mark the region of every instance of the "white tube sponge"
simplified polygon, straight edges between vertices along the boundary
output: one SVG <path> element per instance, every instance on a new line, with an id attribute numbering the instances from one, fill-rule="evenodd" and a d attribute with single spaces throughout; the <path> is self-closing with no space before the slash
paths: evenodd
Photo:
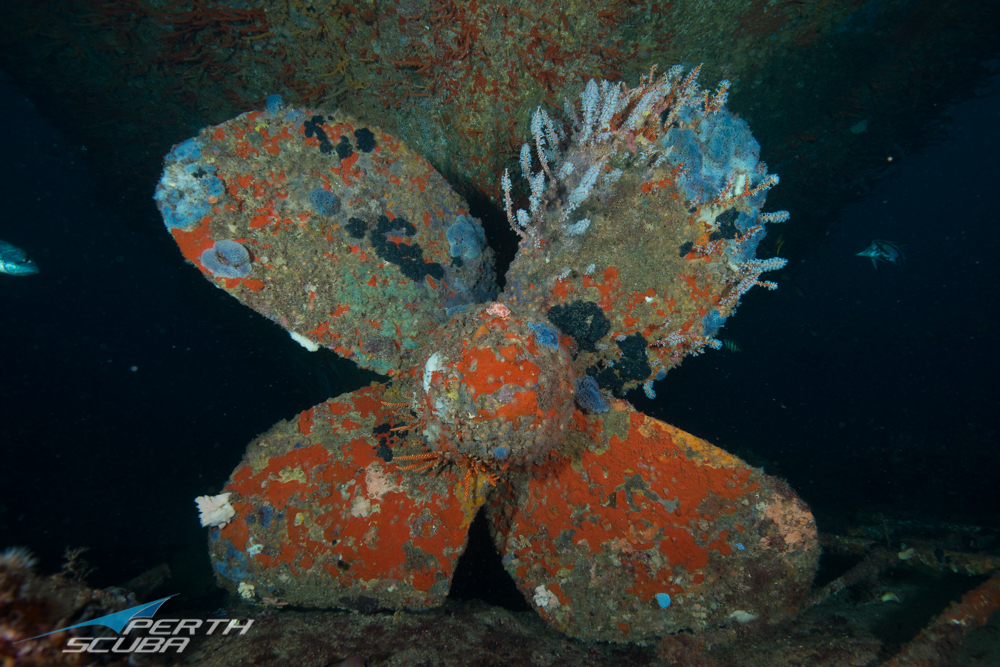
<path id="1" fill-rule="evenodd" d="M 206 527 L 210 526 L 222 528 L 234 517 L 236 513 L 234 508 L 229 503 L 230 492 L 215 496 L 201 496 L 196 498 L 195 501 L 199 509 L 201 526 Z"/>
<path id="2" fill-rule="evenodd" d="M 320 350 L 320 345 L 304 336 L 294 331 L 289 331 L 290 337 L 296 342 L 309 351 L 314 352 Z"/>

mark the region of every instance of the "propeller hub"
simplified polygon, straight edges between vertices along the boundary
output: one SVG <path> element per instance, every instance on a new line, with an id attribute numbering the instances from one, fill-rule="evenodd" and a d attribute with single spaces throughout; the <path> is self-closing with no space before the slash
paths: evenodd
<path id="1" fill-rule="evenodd" d="M 559 332 L 550 323 L 513 313 L 501 303 L 470 308 L 455 317 L 440 333 L 437 346 L 425 359 L 417 398 L 426 427 L 423 432 L 430 448 L 435 451 L 454 452 L 457 458 L 468 457 L 503 468 L 509 465 L 538 461 L 560 442 L 573 414 L 574 383 L 570 355 L 559 341 Z"/>

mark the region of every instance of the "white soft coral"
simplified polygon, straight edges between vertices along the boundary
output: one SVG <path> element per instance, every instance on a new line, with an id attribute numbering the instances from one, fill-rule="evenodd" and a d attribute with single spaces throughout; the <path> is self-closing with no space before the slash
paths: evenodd
<path id="1" fill-rule="evenodd" d="M 33 568 L 37 563 L 37 559 L 27 547 L 13 546 L 5 549 L 0 555 L 0 567 L 4 567 L 11 570 L 27 570 Z"/>
<path id="2" fill-rule="evenodd" d="M 196 498 L 195 501 L 199 509 L 201 525 L 205 527 L 209 526 L 222 528 L 234 517 L 236 513 L 234 508 L 229 503 L 230 492 L 215 496 L 201 496 Z"/>

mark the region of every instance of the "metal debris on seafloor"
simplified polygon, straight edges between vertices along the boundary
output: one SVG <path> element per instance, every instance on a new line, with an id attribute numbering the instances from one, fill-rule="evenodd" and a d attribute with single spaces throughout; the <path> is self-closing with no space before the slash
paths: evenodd
<path id="1" fill-rule="evenodd" d="M 499 296 L 482 225 L 430 164 L 383 131 L 337 112 L 285 109 L 278 102 L 204 131 L 170 151 L 155 199 L 183 255 L 218 286 L 280 325 L 306 346 L 324 345 L 392 379 L 330 400 L 277 425 L 253 442 L 225 487 L 237 515 L 221 529 L 210 528 L 210 554 L 219 582 L 231 591 L 252 585 L 260 596 L 293 604 L 362 610 L 427 608 L 443 603 L 475 513 L 484 506 L 502 562 L 522 592 L 552 627 L 587 640 L 642 641 L 661 634 L 776 621 L 789 615 L 810 587 L 820 552 L 810 511 L 786 485 L 702 440 L 635 411 L 622 397 L 640 384 L 647 391 L 686 355 L 721 346 L 715 335 L 746 292 L 785 260 L 754 257 L 766 224 L 786 221 L 787 212 L 761 213 L 767 189 L 774 185 L 746 123 L 724 110 L 727 82 L 709 94 L 678 67 L 659 77 L 653 71 L 636 86 L 592 81 L 559 121 L 539 109 L 532 120 L 533 142 L 520 153 L 528 208 L 515 211 L 509 174 L 503 174 L 506 214 L 523 240 Z"/>

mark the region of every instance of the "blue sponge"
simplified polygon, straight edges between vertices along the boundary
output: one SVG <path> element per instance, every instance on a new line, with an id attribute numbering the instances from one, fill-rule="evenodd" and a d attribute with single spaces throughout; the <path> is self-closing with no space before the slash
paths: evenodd
<path id="1" fill-rule="evenodd" d="M 534 331 L 537 342 L 542 345 L 555 349 L 559 348 L 559 339 L 558 332 L 554 329 L 546 324 L 538 322 L 528 322 L 527 326 Z"/>
<path id="2" fill-rule="evenodd" d="M 177 145 L 169 152 L 165 158 L 167 162 L 175 162 L 190 161 L 200 159 L 203 142 L 197 138 L 191 138 Z"/>
<path id="3" fill-rule="evenodd" d="M 591 375 L 587 375 L 576 380 L 576 390 L 575 395 L 576 401 L 587 413 L 602 413 L 609 411 L 609 405 L 602 397 L 600 393 L 597 381 Z"/>
<path id="4" fill-rule="evenodd" d="M 283 110 L 284 104 L 282 96 L 278 94 L 271 94 L 266 100 L 265 105 L 265 109 L 267 113 L 273 116 L 277 116 Z"/>
<path id="5" fill-rule="evenodd" d="M 705 201 L 712 198 L 711 193 L 714 189 L 714 184 L 706 181 L 702 175 L 702 151 L 695 132 L 690 129 L 672 128 L 666 132 L 660 144 L 665 150 L 670 149 L 669 160 L 675 167 L 683 163 L 683 171 L 678 177 L 678 183 L 684 190 L 689 200 Z"/>
<path id="6" fill-rule="evenodd" d="M 725 252 L 731 261 L 735 264 L 741 264 L 755 258 L 757 248 L 761 240 L 767 235 L 761 224 L 761 229 L 739 243 L 727 242 Z M 745 236 L 751 228 L 758 225 L 757 211 L 752 216 L 741 211 L 735 221 L 735 226 L 741 236 Z M 747 198 L 752 200 L 756 195 Z"/>
<path id="7" fill-rule="evenodd" d="M 699 140 L 706 145 L 706 157 L 718 168 L 728 172 L 737 171 L 748 173 L 755 170 L 759 159 L 760 146 L 750 131 L 749 125 L 743 120 L 726 113 L 717 112 L 702 121 L 698 128 Z"/>
<path id="8" fill-rule="evenodd" d="M 161 198 L 159 190 L 155 198 L 161 205 L 160 210 L 163 215 L 165 225 L 168 230 L 176 228 L 185 229 L 190 229 L 198 224 L 203 218 L 211 213 L 211 208 L 207 200 L 199 198 L 186 196 L 187 192 L 174 190 L 168 192 Z"/>
<path id="9" fill-rule="evenodd" d="M 721 315 L 718 309 L 714 309 L 707 314 L 702 318 L 703 334 L 707 337 L 714 336 L 724 324 L 727 318 Z"/>
<path id="10" fill-rule="evenodd" d="M 338 197 L 323 188 L 316 188 L 311 190 L 308 195 L 308 200 L 312 208 L 321 215 L 329 217 L 336 214 L 340 211 L 340 201 Z"/>
<path id="11" fill-rule="evenodd" d="M 220 240 L 215 243 L 213 247 L 205 250 L 200 257 L 201 264 L 217 278 L 242 278 L 250 275 L 250 255 L 244 246 L 237 242 L 230 240 Z"/>
<path id="12" fill-rule="evenodd" d="M 212 205 L 208 198 L 220 198 L 225 192 L 225 184 L 217 175 L 217 168 L 213 165 L 200 164 L 203 143 L 197 138 L 192 138 L 174 147 L 166 157 L 166 166 L 154 196 L 168 230 L 176 228 L 189 230 L 198 225 L 204 217 L 212 214 Z"/>
<path id="13" fill-rule="evenodd" d="M 719 110 L 706 114 L 703 110 L 688 106 L 678 119 L 682 126 L 669 128 L 660 143 L 663 149 L 668 152 L 668 159 L 675 167 L 683 163 L 683 171 L 678 176 L 678 182 L 689 201 L 703 203 L 714 200 L 723 190 L 732 174 L 741 173 L 748 177 L 748 189 L 762 183 L 765 176 L 758 172 L 760 147 L 745 121 L 724 110 Z M 746 200 L 754 207 L 762 206 L 766 192 L 762 191 Z"/>
<path id="14" fill-rule="evenodd" d="M 476 224 L 474 220 L 463 215 L 457 215 L 455 221 L 445 232 L 450 245 L 450 253 L 452 257 L 460 257 L 466 260 L 472 260 L 479 256 L 485 246 L 485 233 L 482 227 Z"/>

